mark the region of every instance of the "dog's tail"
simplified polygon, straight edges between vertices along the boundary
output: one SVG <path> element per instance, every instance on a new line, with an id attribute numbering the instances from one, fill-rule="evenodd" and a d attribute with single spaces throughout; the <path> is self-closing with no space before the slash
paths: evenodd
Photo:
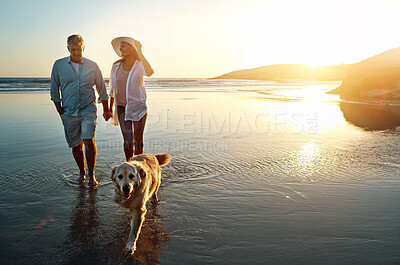
<path id="1" fill-rule="evenodd" d="M 165 165 L 169 163 L 171 158 L 169 154 L 167 153 L 163 153 L 165 154 L 159 154 L 155 155 L 158 161 L 160 166 L 161 166 Z"/>

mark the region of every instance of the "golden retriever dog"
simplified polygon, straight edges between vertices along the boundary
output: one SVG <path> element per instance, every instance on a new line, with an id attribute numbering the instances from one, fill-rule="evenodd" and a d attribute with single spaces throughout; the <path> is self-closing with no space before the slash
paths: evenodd
<path id="1" fill-rule="evenodd" d="M 145 216 L 147 210 L 146 205 L 149 199 L 155 204 L 158 200 L 157 194 L 161 181 L 161 166 L 168 164 L 170 160 L 170 154 L 160 154 L 154 155 L 146 154 L 142 154 L 133 157 L 131 161 L 123 163 L 112 168 L 111 174 L 111 178 L 115 185 L 115 194 L 114 198 L 115 202 L 128 209 L 132 215 L 131 228 L 129 238 L 125 249 L 132 254 L 136 249 L 136 243 L 138 239 Z"/>

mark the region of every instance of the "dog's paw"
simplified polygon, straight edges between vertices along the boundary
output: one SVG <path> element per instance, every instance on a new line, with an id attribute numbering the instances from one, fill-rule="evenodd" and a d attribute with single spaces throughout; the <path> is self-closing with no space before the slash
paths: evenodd
<path id="1" fill-rule="evenodd" d="M 150 197 L 150 202 L 153 204 L 155 204 L 159 202 L 158 198 L 156 197 L 152 197 L 151 199 Z"/>
<path id="2" fill-rule="evenodd" d="M 136 243 L 128 241 L 127 246 L 126 244 L 126 249 L 128 253 L 133 254 L 136 250 Z"/>

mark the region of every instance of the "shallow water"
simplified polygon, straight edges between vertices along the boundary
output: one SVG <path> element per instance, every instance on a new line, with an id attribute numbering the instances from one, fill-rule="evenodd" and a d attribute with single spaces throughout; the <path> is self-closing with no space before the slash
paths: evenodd
<path id="1" fill-rule="evenodd" d="M 400 215 L 399 196 L 400 145 L 397 130 L 370 131 L 355 126 L 343 117 L 338 96 L 321 94 L 336 85 L 329 83 L 299 83 L 279 84 L 280 89 L 272 90 L 266 87 L 236 90 L 224 87 L 213 92 L 200 92 L 156 89 L 148 91 L 149 105 L 149 118 L 145 134 L 145 150 L 149 153 L 169 152 L 173 158 L 170 164 L 163 168 L 163 180 L 159 195 L 161 200 L 157 207 L 150 206 L 135 255 L 129 256 L 123 251 L 129 230 L 129 214 L 112 201 L 113 185 L 109 178 L 110 167 L 123 161 L 122 139 L 119 129 L 106 124 L 100 117 L 97 132 L 98 155 L 96 174 L 101 183 L 97 190 L 91 191 L 77 183 L 78 172 L 63 137 L 62 125 L 48 96 L 44 94 L 1 95 L 0 162 L 1 175 L 0 190 L 0 264 L 270 264 L 399 264 Z"/>

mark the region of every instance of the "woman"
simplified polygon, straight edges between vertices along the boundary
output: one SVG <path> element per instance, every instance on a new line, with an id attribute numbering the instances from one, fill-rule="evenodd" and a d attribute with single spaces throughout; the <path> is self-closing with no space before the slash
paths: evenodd
<path id="1" fill-rule="evenodd" d="M 135 155 L 143 153 L 143 135 L 147 116 L 146 93 L 144 85 L 144 75 L 151 76 L 154 72 L 150 65 L 142 53 L 142 46 L 140 42 L 129 37 L 119 37 L 112 40 L 112 45 L 118 56 L 122 58 L 113 64 L 110 76 L 110 111 L 114 113 L 111 122 L 112 125 L 116 126 L 120 124 L 121 130 L 124 140 L 124 151 L 127 162 Z"/>

